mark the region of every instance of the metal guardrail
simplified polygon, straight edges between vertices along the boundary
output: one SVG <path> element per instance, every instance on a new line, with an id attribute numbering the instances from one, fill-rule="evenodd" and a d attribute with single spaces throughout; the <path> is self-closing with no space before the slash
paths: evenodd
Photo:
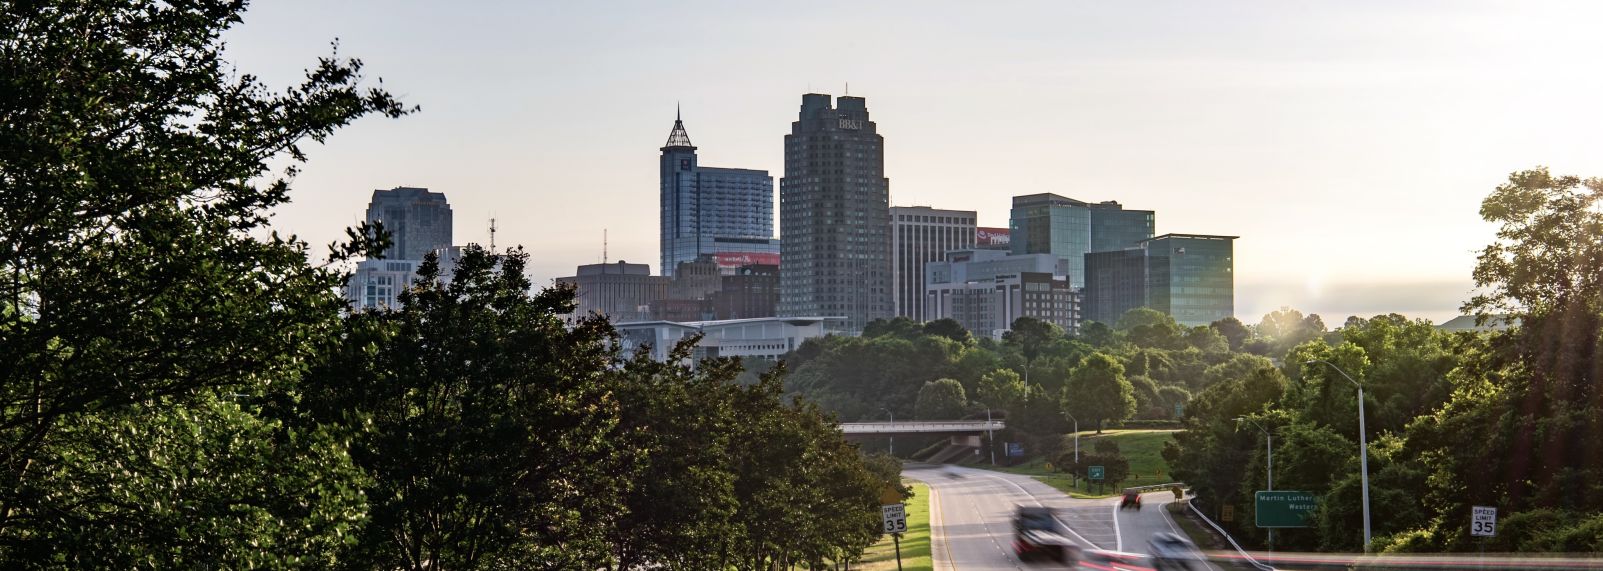
<path id="1" fill-rule="evenodd" d="M 840 426 L 844 434 L 910 433 L 917 432 L 984 432 L 990 430 L 999 431 L 1005 429 L 1005 422 L 999 421 L 974 421 L 922 422 L 918 421 L 904 422 L 840 423 Z"/>
<path id="2" fill-rule="evenodd" d="M 1198 509 L 1194 503 L 1188 501 L 1187 504 L 1196 515 L 1226 539 L 1242 556 L 1245 560 L 1256 568 L 1262 571 L 1275 571 L 1274 567 L 1266 565 L 1256 560 L 1233 539 L 1225 530 L 1210 519 Z"/>

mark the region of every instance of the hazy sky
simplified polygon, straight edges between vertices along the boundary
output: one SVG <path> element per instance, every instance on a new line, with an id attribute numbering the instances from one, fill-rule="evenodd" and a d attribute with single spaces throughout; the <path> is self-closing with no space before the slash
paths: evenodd
<path id="1" fill-rule="evenodd" d="M 1474 2 L 749 2 L 257 2 L 227 39 L 238 67 L 280 88 L 295 80 L 338 37 L 343 54 L 363 58 L 368 74 L 423 112 L 400 120 L 364 119 L 316 148 L 274 224 L 321 246 L 361 218 L 372 189 L 408 185 L 444 192 L 454 208 L 456 243 L 487 242 L 489 217 L 498 218 L 500 245 L 522 244 L 532 252 L 531 276 L 541 284 L 601 258 L 603 228 L 610 232 L 610 257 L 658 267 L 658 150 L 668 135 L 677 101 L 704 166 L 768 169 L 777 182 L 783 174 L 783 139 L 806 91 L 864 96 L 884 138 L 892 204 L 978 210 L 981 225 L 1006 227 L 1011 196 L 1044 192 L 1156 211 L 1157 231 L 1236 235 L 1236 314 L 1249 324 L 1282 304 L 1322 315 L 1333 326 L 1350 315 L 1391 311 L 1442 321 L 1467 297 L 1475 253 L 1493 234 L 1477 215 L 1480 200 L 1511 171 L 1544 164 L 1561 173 L 1603 176 L 1602 3 Z"/>

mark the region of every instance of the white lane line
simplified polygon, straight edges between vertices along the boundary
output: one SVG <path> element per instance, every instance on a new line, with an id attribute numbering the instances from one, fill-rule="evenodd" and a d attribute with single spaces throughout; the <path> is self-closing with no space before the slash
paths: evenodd
<path id="1" fill-rule="evenodd" d="M 1099 549 L 1098 545 L 1088 540 L 1076 532 L 1070 525 L 1054 515 L 1054 519 L 1064 526 L 1065 531 L 1066 530 L 1087 547 L 1093 549 Z M 1044 504 L 1033 494 L 1029 492 L 1022 487 L 1008 479 L 995 476 L 985 475 L 985 477 L 1002 481 L 1012 485 L 1027 496 L 1039 506 L 1044 507 Z M 1117 533 L 1117 523 L 1115 519 L 1115 533 Z"/>
<path id="2" fill-rule="evenodd" d="M 1172 517 L 1169 513 L 1168 506 L 1173 500 L 1170 502 L 1166 502 L 1161 505 L 1162 513 L 1164 519 L 1174 533 L 1183 537 L 1186 536 L 1178 528 Z"/>
<path id="3" fill-rule="evenodd" d="M 940 549 L 932 549 L 932 569 L 940 570 L 943 562 L 949 570 L 956 571 L 955 561 L 951 554 L 950 542 L 946 534 L 944 519 L 943 506 L 940 500 L 940 494 L 935 486 L 926 481 L 926 485 L 930 495 L 930 521 L 932 529 L 932 541 L 939 540 Z M 944 560 L 936 555 L 941 555 L 944 550 Z"/>
<path id="4" fill-rule="evenodd" d="M 1118 515 L 1120 506 L 1118 502 L 1112 503 L 1113 526 L 1115 537 L 1115 551 L 1122 552 L 1124 551 L 1122 545 L 1122 536 L 1119 530 L 1119 526 Z"/>

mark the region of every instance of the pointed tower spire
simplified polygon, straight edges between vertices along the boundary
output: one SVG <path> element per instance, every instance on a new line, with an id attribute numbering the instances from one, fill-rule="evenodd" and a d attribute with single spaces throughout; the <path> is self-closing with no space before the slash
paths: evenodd
<path id="1" fill-rule="evenodd" d="M 681 113 L 678 105 L 676 102 L 676 119 L 668 140 L 663 149 L 674 148 L 695 148 L 692 144 L 683 126 Z"/>

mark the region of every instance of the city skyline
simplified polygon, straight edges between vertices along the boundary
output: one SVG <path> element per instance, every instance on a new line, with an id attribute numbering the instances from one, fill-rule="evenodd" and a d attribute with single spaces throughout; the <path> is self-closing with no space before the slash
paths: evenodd
<path id="1" fill-rule="evenodd" d="M 663 118 L 679 100 L 701 139 L 720 142 L 702 152 L 709 163 L 780 171 L 783 135 L 798 92 L 817 91 L 873 97 L 886 142 L 886 177 L 893 179 L 891 205 L 976 210 L 980 226 L 1005 227 L 1010 197 L 1044 192 L 1165 213 L 1155 231 L 1237 234 L 1237 316 L 1249 323 L 1282 304 L 1322 315 L 1327 323 L 1390 310 L 1443 322 L 1469 294 L 1474 253 L 1493 237 L 1476 213 L 1480 200 L 1512 171 L 1537 165 L 1584 176 L 1603 172 L 1603 146 L 1572 127 L 1603 121 L 1603 111 L 1582 101 L 1599 79 L 1565 73 L 1585 66 L 1600 41 L 1583 32 L 1589 6 L 1408 3 L 1401 7 L 1245 5 L 1237 8 L 1031 5 L 1012 12 L 973 12 L 950 7 L 867 6 L 843 27 L 825 10 L 640 5 L 619 14 L 590 7 L 500 5 L 472 11 L 410 4 L 378 17 L 364 4 L 287 3 L 254 5 L 243 27 L 230 34 L 230 57 L 274 86 L 287 85 L 333 38 L 422 113 L 397 122 L 359 122 L 326 146 L 307 147 L 314 159 L 291 186 L 294 203 L 280 210 L 274 225 L 321 247 L 358 221 L 369 189 L 412 185 L 447 193 L 456 207 L 458 242 L 488 242 L 488 218 L 499 219 L 498 245 L 524 244 L 534 254 L 530 272 L 538 285 L 600 259 L 605 228 L 612 261 L 651 262 L 658 257 L 652 152 L 661 145 Z M 677 50 L 682 66 L 664 66 L 649 46 Z M 957 27 L 970 28 L 960 42 L 943 41 Z"/>

